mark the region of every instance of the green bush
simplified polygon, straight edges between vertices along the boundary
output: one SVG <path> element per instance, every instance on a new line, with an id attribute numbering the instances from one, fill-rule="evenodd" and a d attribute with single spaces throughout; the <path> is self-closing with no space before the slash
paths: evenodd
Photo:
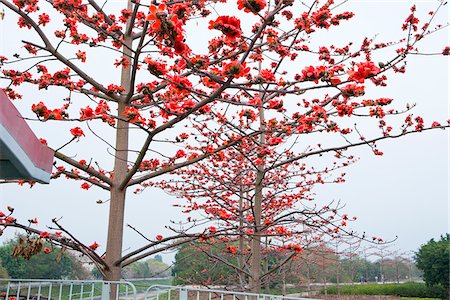
<path id="1" fill-rule="evenodd" d="M 405 297 L 439 298 L 443 299 L 447 299 L 449 298 L 444 287 L 438 286 L 429 287 L 422 283 L 414 283 L 410 283 L 392 284 L 367 284 L 348 286 L 339 286 L 340 294 L 345 295 L 391 295 Z M 327 294 L 337 294 L 337 286 L 327 288 Z M 321 292 L 324 293 L 325 291 Z"/>
<path id="2" fill-rule="evenodd" d="M 449 291 L 449 286 L 450 280 L 449 275 L 450 253 L 450 234 L 447 234 L 441 237 L 440 241 L 435 241 L 432 239 L 427 243 L 421 246 L 419 250 L 416 254 L 416 263 L 418 268 L 424 271 L 423 277 L 427 285 L 432 286 L 442 286 L 446 288 L 447 292 Z"/>

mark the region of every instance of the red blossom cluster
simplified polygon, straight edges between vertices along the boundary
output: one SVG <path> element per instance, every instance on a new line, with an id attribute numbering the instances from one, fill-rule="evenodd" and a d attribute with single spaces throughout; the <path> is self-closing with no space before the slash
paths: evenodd
<path id="1" fill-rule="evenodd" d="M 77 127 L 73 128 L 70 130 L 71 134 L 75 137 L 79 137 L 84 136 L 84 134 L 81 128 L 80 127 Z"/>
<path id="2" fill-rule="evenodd" d="M 238 9 L 243 10 L 246 12 L 251 12 L 255 14 L 256 14 L 262 10 L 266 7 L 266 0 L 239 0 L 237 1 L 238 7 Z"/>
<path id="3" fill-rule="evenodd" d="M 356 71 L 354 67 L 353 69 L 348 71 L 347 73 L 349 76 L 348 80 L 357 82 L 358 83 L 364 83 L 365 79 L 378 74 L 380 72 L 380 68 L 377 67 L 373 62 L 369 61 L 366 62 L 358 63 L 354 66 L 358 69 Z"/>
<path id="4" fill-rule="evenodd" d="M 240 24 L 240 20 L 238 18 L 230 16 L 221 16 L 216 19 L 217 20 L 211 21 L 210 20 L 208 29 L 215 29 L 221 31 L 225 36 L 227 41 L 235 41 L 241 37 L 242 32 Z"/>

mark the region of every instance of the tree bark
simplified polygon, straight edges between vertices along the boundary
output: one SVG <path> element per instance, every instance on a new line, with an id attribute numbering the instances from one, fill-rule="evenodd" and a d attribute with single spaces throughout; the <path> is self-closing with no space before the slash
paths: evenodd
<path id="1" fill-rule="evenodd" d="M 256 176 L 255 193 L 253 206 L 254 220 L 254 235 L 252 236 L 251 247 L 251 282 L 250 287 L 253 293 L 260 293 L 261 285 L 261 237 L 260 233 L 261 223 L 262 197 L 262 181 L 264 174 L 259 169 Z"/>
<path id="2" fill-rule="evenodd" d="M 266 253 L 264 261 L 264 273 L 267 274 L 269 273 L 269 261 L 270 257 L 268 251 L 267 252 L 268 246 L 268 238 L 266 235 L 265 239 L 265 243 Z M 271 282 L 270 277 L 267 277 L 264 283 L 264 292 L 267 294 L 271 293 L 270 292 L 270 284 Z"/>
<path id="3" fill-rule="evenodd" d="M 238 266 L 242 271 L 245 267 L 245 252 L 244 230 L 244 213 L 243 211 L 244 207 L 243 203 L 244 199 L 244 195 L 242 183 L 241 179 L 241 183 L 239 195 L 239 235 L 240 233 L 239 240 L 239 249 Z M 244 291 L 246 284 L 246 276 L 243 272 L 239 272 L 239 275 L 241 287 Z"/>
<path id="4" fill-rule="evenodd" d="M 128 171 L 128 152 L 129 130 L 129 123 L 123 120 L 123 113 L 128 105 L 126 96 L 131 89 L 131 66 L 127 68 L 122 68 L 121 79 L 121 87 L 125 89 L 118 104 L 117 114 L 118 118 L 116 132 L 115 155 L 114 166 L 113 183 L 110 194 L 110 203 L 108 229 L 106 253 L 105 261 L 109 268 L 106 272 L 105 280 L 113 281 L 117 281 L 121 279 L 121 266 L 114 263 L 119 261 L 122 255 L 123 233 L 125 209 L 126 192 L 126 188 L 122 189 L 119 188 Z M 132 55 L 131 49 L 132 45 L 132 36 L 125 36 L 123 51 L 124 56 L 130 59 Z M 112 285 L 111 295 L 115 295 L 115 290 L 116 286 Z M 128 0 L 128 9 L 131 10 L 132 6 L 131 0 Z M 128 22 L 127 25 L 127 32 L 129 26 L 134 26 Z"/>
<path id="5" fill-rule="evenodd" d="M 257 171 L 255 181 L 255 189 L 253 203 L 254 225 L 254 235 L 252 236 L 251 247 L 251 276 L 250 287 L 253 293 L 260 293 L 261 287 L 261 219 L 262 211 L 263 189 L 263 180 L 265 175 L 264 168 L 264 157 L 262 156 L 262 162 L 257 167 Z M 261 133 L 259 141 L 261 149 L 264 148 L 266 136 L 264 131 L 266 130 L 264 112 L 263 102 L 261 98 L 261 103 L 259 107 L 259 125 Z"/>

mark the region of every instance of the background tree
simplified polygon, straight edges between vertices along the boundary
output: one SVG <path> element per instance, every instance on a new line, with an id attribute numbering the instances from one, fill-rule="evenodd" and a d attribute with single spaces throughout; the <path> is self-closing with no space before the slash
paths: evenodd
<path id="1" fill-rule="evenodd" d="M 2 266 L 2 265 L 0 260 L 0 278 L 9 278 L 9 275 L 6 269 Z"/>
<path id="2" fill-rule="evenodd" d="M 193 222 L 201 222 L 204 226 L 211 225 L 208 230 L 223 236 L 222 240 L 227 246 L 222 248 L 226 253 L 210 258 L 216 260 L 231 254 L 239 258 L 235 264 L 230 261 L 226 262 L 230 267 L 234 267 L 240 276 L 242 289 L 246 287 L 251 280 L 264 281 L 267 290 L 274 274 L 287 272 L 282 266 L 299 253 L 303 247 L 309 247 L 320 240 L 324 241 L 340 232 L 355 237 L 356 233 L 346 229 L 347 223 L 353 220 L 341 212 L 339 203 L 320 207 L 311 204 L 313 187 L 318 184 L 342 182 L 344 174 L 337 174 L 335 178 L 329 174 L 325 179 L 322 174 L 337 171 L 351 162 L 345 161 L 340 165 L 336 164 L 328 169 L 319 169 L 309 168 L 304 164 L 295 163 L 283 165 L 279 168 L 264 170 L 264 175 L 260 184 L 261 194 L 259 221 L 260 227 L 260 242 L 256 244 L 251 243 L 255 237 L 255 212 L 257 208 L 255 180 L 259 171 L 253 163 L 260 158 L 258 147 L 251 139 L 242 142 L 240 147 L 233 147 L 198 164 L 194 167 L 184 169 L 179 171 L 180 180 L 171 180 L 158 185 L 169 192 L 187 200 L 187 204 L 181 205 L 184 212 L 189 214 L 187 226 Z M 289 152 L 278 154 L 270 147 L 265 147 L 267 164 L 268 166 L 293 156 Z M 258 265 L 262 266 L 256 274 L 252 267 L 255 251 L 260 251 Z M 192 213 L 199 214 L 193 221 Z M 278 251 L 287 255 L 277 255 Z"/>
<path id="3" fill-rule="evenodd" d="M 239 280 L 238 273 L 232 266 L 237 263 L 237 257 L 226 253 L 225 249 L 228 245 L 224 242 L 214 243 L 205 243 L 193 242 L 195 243 L 185 244 L 181 246 L 175 257 L 175 262 L 172 271 L 174 278 L 174 284 L 216 285 L 236 286 L 240 284 Z M 216 255 L 222 256 L 221 260 L 215 259 Z"/>
<path id="4" fill-rule="evenodd" d="M 74 255 L 60 250 L 54 251 L 50 251 L 50 244 L 44 243 L 40 246 L 43 250 L 35 255 L 29 256 L 31 252 L 27 251 L 30 245 L 25 245 L 25 240 L 19 237 L 15 240 L 11 240 L 7 242 L 0 247 L 0 259 L 4 268 L 8 275 L 12 278 L 50 279 L 86 279 L 90 277 L 88 271 Z M 12 253 L 19 250 L 22 254 L 18 257 L 13 257 Z M 39 247 L 38 243 L 30 247 Z"/>
<path id="5" fill-rule="evenodd" d="M 171 276 L 171 267 L 156 258 L 152 258 L 145 260 L 136 262 L 130 265 L 123 269 L 122 274 L 122 278 L 149 278 L 156 277 L 154 278 L 162 277 L 166 277 Z"/>
<path id="6" fill-rule="evenodd" d="M 441 285 L 449 292 L 450 279 L 449 275 L 450 255 L 450 236 L 448 233 L 440 237 L 439 241 L 431 240 L 421 246 L 415 256 L 417 267 L 423 271 L 423 277 L 428 286 Z"/>

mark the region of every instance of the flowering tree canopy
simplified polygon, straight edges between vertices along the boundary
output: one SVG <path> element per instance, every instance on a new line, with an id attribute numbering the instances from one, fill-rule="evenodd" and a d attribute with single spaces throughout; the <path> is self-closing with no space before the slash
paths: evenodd
<path id="1" fill-rule="evenodd" d="M 81 252 L 93 259 L 107 280 L 119 280 L 121 268 L 139 259 L 190 241 L 227 236 L 244 231 L 251 237 L 252 249 L 260 249 L 262 235 L 272 234 L 281 238 L 289 236 L 304 224 L 328 233 L 343 230 L 348 217 L 342 214 L 336 223 L 323 214 L 335 214 L 332 208 L 300 209 L 298 204 L 313 197 L 311 187 L 316 184 L 343 181 L 343 175 L 327 176 L 332 171 L 339 170 L 355 160 L 349 152 L 353 147 L 366 146 L 376 155 L 384 154 L 377 147 L 377 141 L 450 126 L 446 122 L 426 121 L 410 112 L 413 106 L 395 107 L 394 99 L 387 97 L 371 97 L 368 89 L 386 86 L 389 76 L 405 73 L 407 57 L 420 53 L 419 46 L 428 36 L 445 27 L 433 22 L 443 3 L 427 15 L 419 14 L 414 6 L 405 15 L 402 27 L 404 37 L 397 41 L 379 42 L 367 37 L 358 42 L 309 46 L 315 35 L 349 21 L 355 15 L 345 9 L 344 1 L 245 0 L 231 1 L 206 0 L 149 2 L 128 0 L 120 11 L 111 11 L 94 0 L 0 0 L 1 5 L 17 15 L 19 28 L 34 33 L 23 40 L 23 49 L 12 57 L 0 56 L 3 89 L 13 101 L 22 101 L 21 89 L 33 87 L 38 91 L 63 90 L 67 96 L 60 102 L 38 98 L 30 105 L 35 117 L 50 129 L 57 124 L 69 124 L 66 143 L 61 146 L 48 142 L 56 157 L 52 178 L 66 178 L 81 181 L 81 189 L 99 188 L 110 192 L 110 210 L 106 253 L 104 257 L 96 253 L 97 243 L 89 245 L 78 240 L 55 219 L 55 232 L 43 231 L 14 219 L 12 212 L 1 214 L 1 226 L 25 228 L 38 239 L 46 239 Z M 218 220 L 223 228 L 209 227 L 194 231 L 197 226 L 174 232 L 174 236 L 148 239 L 148 245 L 122 255 L 124 207 L 128 187 L 140 192 L 149 186 L 159 186 L 189 200 L 198 197 L 210 202 L 199 205 L 188 200 L 187 211 L 202 209 L 210 220 Z M 93 157 L 74 159 L 65 152 L 82 144 L 90 135 L 113 151 L 111 160 Z M 260 250 L 252 253 L 250 274 L 252 289 L 258 291 L 260 284 Z M 190 35 L 195 34 L 194 23 L 209 30 L 201 45 L 190 43 Z M 306 159 L 327 155 L 333 158 L 330 166 L 310 166 Z M 295 241 L 280 248 L 301 252 L 301 242 Z M 301 217 L 290 219 L 291 225 L 282 224 L 292 210 Z M 365 126 L 371 126 L 379 132 L 365 137 Z M 449 48 L 442 46 L 438 54 L 449 55 Z M 171 174 L 182 184 L 166 180 Z M 116 80 L 102 74 L 117 73 Z M 230 14 L 230 7 L 239 13 Z"/>

